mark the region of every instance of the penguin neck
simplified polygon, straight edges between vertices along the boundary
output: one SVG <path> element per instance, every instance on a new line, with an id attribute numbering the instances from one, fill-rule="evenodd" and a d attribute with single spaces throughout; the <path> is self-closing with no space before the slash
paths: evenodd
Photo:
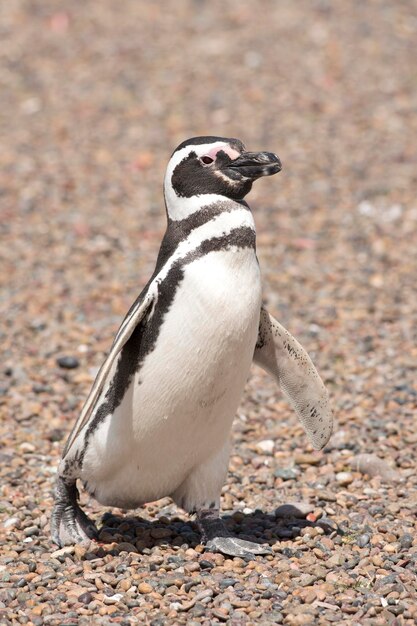
<path id="1" fill-rule="evenodd" d="M 168 220 L 173 222 L 182 220 L 200 211 L 206 207 L 215 205 L 220 203 L 222 204 L 226 202 L 235 202 L 219 194 L 200 194 L 189 197 L 179 197 L 170 186 L 166 186 L 164 191 L 167 216 Z"/>
<path id="2" fill-rule="evenodd" d="M 200 197 L 206 201 L 199 204 L 200 208 L 188 214 L 188 216 L 181 219 L 172 219 L 167 211 L 167 227 L 158 256 L 153 278 L 177 251 L 183 247 L 188 250 L 198 243 L 220 235 L 225 236 L 233 230 L 243 227 L 249 227 L 255 236 L 255 225 L 249 205 L 243 200 L 237 201 L 221 196 L 212 204 L 208 202 L 209 194 Z"/>
<path id="3" fill-rule="evenodd" d="M 234 213 L 238 210 L 241 221 L 251 226 L 255 230 L 253 218 L 249 205 L 243 200 L 237 201 L 221 196 L 213 195 L 216 201 L 212 202 L 208 200 L 213 196 L 210 194 L 206 194 L 199 197 L 205 202 L 200 202 L 198 208 L 180 219 L 172 219 L 167 208 L 167 227 L 168 231 L 182 232 L 182 236 L 187 236 L 194 229 L 213 221 L 213 226 L 215 223 L 215 219 L 220 215 L 224 213 Z"/>

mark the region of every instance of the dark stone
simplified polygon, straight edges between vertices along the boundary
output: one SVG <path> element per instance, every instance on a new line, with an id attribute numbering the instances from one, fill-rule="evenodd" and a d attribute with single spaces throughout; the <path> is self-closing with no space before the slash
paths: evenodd
<path id="1" fill-rule="evenodd" d="M 387 609 L 396 616 L 401 615 L 405 610 L 405 606 L 401 604 L 398 604 L 394 606 L 388 605 Z"/>
<path id="2" fill-rule="evenodd" d="M 89 592 L 85 592 L 78 597 L 78 601 L 86 605 L 92 602 L 93 598 L 92 594 Z"/>
<path id="3" fill-rule="evenodd" d="M 375 588 L 379 588 L 382 586 L 386 585 L 390 585 L 396 583 L 398 578 L 398 574 L 394 573 L 388 575 L 383 577 L 376 581 Z"/>
<path id="4" fill-rule="evenodd" d="M 62 593 L 58 593 L 55 597 L 55 600 L 58 602 L 67 602 L 67 598 L 68 599 L 66 594 L 61 592 Z"/>
<path id="5" fill-rule="evenodd" d="M 291 558 L 293 555 L 293 549 L 286 547 L 282 549 L 282 555 L 288 558 Z"/>
<path id="6" fill-rule="evenodd" d="M 216 566 L 215 565 L 213 562 L 206 560 L 201 560 L 200 563 L 200 567 L 203 569 L 211 569 Z"/>
<path id="7" fill-rule="evenodd" d="M 5 603 L 6 604 L 13 601 L 16 597 L 16 591 L 12 589 L 1 589 L 0 592 L 0 601 Z"/>
<path id="8" fill-rule="evenodd" d="M 32 387 L 33 392 L 36 393 L 52 393 L 53 391 L 52 387 L 48 385 L 40 384 L 42 383 L 34 383 Z"/>
<path id="9" fill-rule="evenodd" d="M 116 567 L 116 572 L 119 573 L 125 573 L 127 568 L 128 567 L 124 564 L 121 564 Z"/>
<path id="10" fill-rule="evenodd" d="M 290 468 L 279 468 L 275 470 L 274 475 L 275 478 L 280 478 L 286 481 L 288 480 L 292 480 L 296 479 L 299 474 L 299 472 L 294 469 Z"/>
<path id="11" fill-rule="evenodd" d="M 184 589 L 187 594 L 188 593 L 192 587 L 197 585 L 201 583 L 201 580 L 198 578 L 196 578 L 192 580 L 186 583 L 185 582 Z"/>
<path id="12" fill-rule="evenodd" d="M 411 534 L 406 533 L 400 537 L 399 538 L 399 542 L 402 548 L 404 549 L 408 549 L 412 547 L 413 542 L 413 538 Z"/>
<path id="13" fill-rule="evenodd" d="M 224 589 L 230 586 L 232 586 L 236 585 L 239 581 L 235 579 L 231 578 L 226 578 L 222 580 L 219 583 L 220 588 Z"/>
<path id="14" fill-rule="evenodd" d="M 104 594 L 109 597 L 113 596 L 114 594 L 114 589 L 110 586 L 105 586 L 103 589 Z M 117 584 L 116 581 L 112 581 L 111 584 Z"/>
<path id="15" fill-rule="evenodd" d="M 371 538 L 371 537 L 369 534 L 365 533 L 361 535 L 360 535 L 357 540 L 357 545 L 361 548 L 365 547 L 369 542 Z"/>
<path id="16" fill-rule="evenodd" d="M 56 362 L 58 366 L 64 369 L 73 369 L 78 368 L 80 364 L 79 360 L 75 357 L 71 356 L 63 356 L 56 359 Z"/>
<path id="17" fill-rule="evenodd" d="M 27 538 L 28 537 L 40 534 L 39 533 L 39 529 L 38 526 L 32 525 L 34 526 L 30 526 L 24 529 L 24 534 Z"/>
<path id="18" fill-rule="evenodd" d="M 380 505 L 374 505 L 376 506 L 372 506 L 369 508 L 369 512 L 371 516 L 381 515 L 384 513 L 385 509 L 385 507 Z"/>
<path id="19" fill-rule="evenodd" d="M 35 331 L 41 331 L 46 329 L 47 328 L 47 324 L 43 321 L 34 319 L 35 320 L 31 320 L 29 324 L 30 329 L 34 330 Z"/>
<path id="20" fill-rule="evenodd" d="M 196 603 L 196 604 L 191 610 L 192 615 L 195 617 L 200 617 L 205 615 L 206 613 L 206 607 L 201 603 Z"/>
<path id="21" fill-rule="evenodd" d="M 169 563 L 173 563 L 182 564 L 184 561 L 185 560 L 181 557 L 177 556 L 169 556 L 167 560 Z"/>
<path id="22" fill-rule="evenodd" d="M 274 531 L 274 535 L 278 538 L 284 539 L 288 538 L 291 538 L 298 533 L 298 531 L 294 532 L 294 528 L 278 528 Z"/>
<path id="23" fill-rule="evenodd" d="M 290 558 L 294 557 L 294 558 L 298 559 L 302 558 L 303 554 L 302 550 L 293 549 L 286 547 L 284 548 L 283 548 L 281 552 L 284 557 Z"/>
<path id="24" fill-rule="evenodd" d="M 57 428 L 50 430 L 47 436 L 47 440 L 51 441 L 52 442 L 58 442 L 62 440 L 64 438 L 65 434 L 63 430 Z"/>
<path id="25" fill-rule="evenodd" d="M 360 557 L 359 556 L 355 556 L 357 557 L 354 557 L 348 561 L 343 565 L 343 569 L 348 570 L 352 569 L 356 567 L 360 561 Z"/>

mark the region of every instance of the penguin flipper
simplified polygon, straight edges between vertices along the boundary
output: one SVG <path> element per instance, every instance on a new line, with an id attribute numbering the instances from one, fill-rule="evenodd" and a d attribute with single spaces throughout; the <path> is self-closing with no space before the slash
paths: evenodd
<path id="1" fill-rule="evenodd" d="M 107 378 L 115 361 L 135 329 L 149 311 L 157 297 L 155 293 L 152 282 L 144 290 L 129 310 L 120 327 L 116 335 L 109 353 L 102 365 L 98 373 L 82 410 L 66 443 L 63 453 L 64 458 L 81 430 L 89 420 L 95 405 L 100 397 Z"/>
<path id="2" fill-rule="evenodd" d="M 332 434 L 333 422 L 333 417 L 327 390 L 308 354 L 300 344 L 287 330 L 262 307 L 261 312 L 258 339 L 254 354 L 254 362 L 273 376 L 294 409 L 305 430 L 310 441 L 315 449 L 320 449 L 324 447 Z"/>

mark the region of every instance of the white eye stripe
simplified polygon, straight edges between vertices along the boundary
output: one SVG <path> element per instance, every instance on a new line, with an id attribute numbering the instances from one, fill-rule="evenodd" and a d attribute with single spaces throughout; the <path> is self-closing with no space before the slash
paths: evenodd
<path id="1" fill-rule="evenodd" d="M 193 151 L 199 158 L 206 155 L 211 156 L 212 151 L 218 152 L 221 148 L 225 150 L 230 146 L 224 142 L 219 141 L 213 143 L 194 145 L 189 145 L 175 152 L 169 161 L 164 182 L 164 190 L 166 203 L 172 219 L 182 219 L 194 212 L 200 209 L 204 205 L 218 201 L 224 201 L 224 197 L 217 194 L 205 194 L 197 195 L 191 198 L 179 198 L 173 189 L 171 181 L 174 169 Z"/>
<path id="2" fill-rule="evenodd" d="M 170 179 L 175 168 L 178 164 L 192 152 L 194 152 L 199 158 L 205 155 L 212 156 L 213 150 L 215 155 L 221 148 L 226 151 L 230 147 L 224 142 L 214 142 L 214 143 L 194 145 L 189 145 L 175 152 L 168 163 L 167 171 L 167 175 Z"/>
<path id="3" fill-rule="evenodd" d="M 239 157 L 241 153 L 237 150 L 233 148 L 228 144 L 224 144 L 221 146 L 216 146 L 212 148 L 208 153 L 207 151 L 207 156 L 211 157 L 211 158 L 215 159 L 217 155 L 217 153 L 221 151 L 225 153 L 233 160 Z"/>

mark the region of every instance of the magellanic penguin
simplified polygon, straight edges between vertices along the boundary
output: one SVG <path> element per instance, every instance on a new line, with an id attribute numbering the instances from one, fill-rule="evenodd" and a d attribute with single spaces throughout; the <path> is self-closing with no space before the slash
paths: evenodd
<path id="1" fill-rule="evenodd" d="M 326 444 L 332 432 L 332 415 L 325 387 L 306 351 L 262 306 L 260 273 L 255 247 L 255 226 L 251 211 L 244 199 L 256 179 L 281 171 L 280 159 L 270 152 L 248 152 L 240 140 L 206 136 L 190 139 L 177 148 L 169 161 L 164 186 L 168 225 L 151 279 L 128 312 L 117 333 L 110 351 L 99 372 L 77 422 L 67 441 L 59 466 L 51 524 L 52 538 L 59 546 L 86 541 L 96 536 L 96 527 L 79 506 L 76 482 L 79 478 L 90 495 L 104 505 L 130 510 L 168 495 L 189 514 L 194 512 L 208 549 L 238 556 L 265 553 L 260 545 L 231 536 L 219 516 L 220 493 L 227 474 L 231 426 L 253 361 L 269 372 L 276 380 L 294 408 L 313 446 L 319 450 Z"/>

